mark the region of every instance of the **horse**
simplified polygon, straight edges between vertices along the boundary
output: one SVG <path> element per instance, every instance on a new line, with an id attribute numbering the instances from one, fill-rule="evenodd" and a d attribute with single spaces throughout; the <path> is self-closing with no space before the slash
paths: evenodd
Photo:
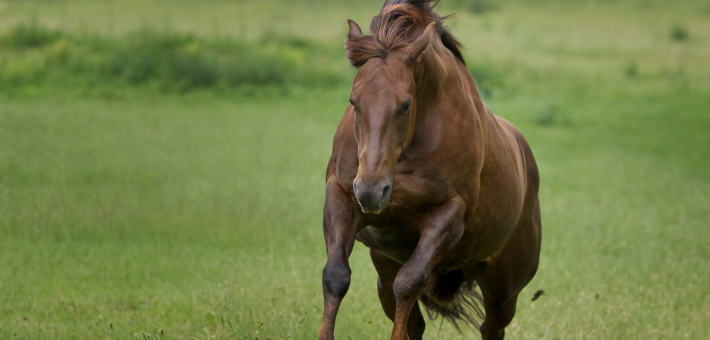
<path id="1" fill-rule="evenodd" d="M 370 23 L 371 36 L 364 36 L 358 24 L 351 20 L 345 43 L 347 58 L 357 70 L 346 110 L 334 136 L 332 151 L 326 170 L 326 191 L 323 214 L 323 227 L 327 256 L 322 275 L 324 306 L 319 340 L 333 340 L 337 311 L 350 286 L 351 274 L 349 259 L 356 239 L 368 247 L 376 271 L 378 296 L 386 316 L 393 321 L 392 340 L 422 339 L 425 322 L 418 300 L 424 306 L 429 317 L 443 316 L 459 328 L 460 321 L 478 329 L 485 340 L 503 339 L 506 327 L 514 317 L 518 295 L 537 273 L 541 243 L 541 219 L 538 195 L 539 173 L 530 146 L 520 132 L 508 121 L 493 114 L 482 98 L 460 52 L 461 45 L 443 24 L 444 18 L 434 11 L 436 0 L 388 0 Z"/>

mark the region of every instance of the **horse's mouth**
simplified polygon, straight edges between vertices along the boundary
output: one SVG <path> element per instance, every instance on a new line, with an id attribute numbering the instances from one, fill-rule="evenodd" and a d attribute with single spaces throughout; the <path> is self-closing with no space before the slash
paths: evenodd
<path id="1" fill-rule="evenodd" d="M 372 214 L 380 214 L 382 212 L 383 208 L 378 210 L 373 210 L 367 209 L 363 207 L 360 205 L 362 212 L 367 214 L 371 213 Z"/>

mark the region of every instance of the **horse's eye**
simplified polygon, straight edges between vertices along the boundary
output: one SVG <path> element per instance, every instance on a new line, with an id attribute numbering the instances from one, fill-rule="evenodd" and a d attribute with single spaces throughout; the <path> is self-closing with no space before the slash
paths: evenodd
<path id="1" fill-rule="evenodd" d="M 358 111 L 353 101 L 351 99 L 349 102 L 351 106 L 352 106 L 354 111 L 356 112 Z"/>
<path id="2" fill-rule="evenodd" d="M 401 108 L 401 113 L 407 113 L 411 106 L 411 102 L 407 102 L 403 104 Z"/>

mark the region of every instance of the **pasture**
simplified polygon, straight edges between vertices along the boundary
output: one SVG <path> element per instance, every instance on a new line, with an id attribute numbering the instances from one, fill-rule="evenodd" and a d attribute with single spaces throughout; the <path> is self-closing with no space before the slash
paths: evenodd
<path id="1" fill-rule="evenodd" d="M 321 224 L 325 167 L 335 129 L 347 103 L 352 71 L 342 48 L 349 17 L 366 27 L 382 1 L 176 1 L 0 0 L 0 339 L 316 339 L 322 311 L 321 271 L 326 259 Z M 458 12 L 447 24 L 462 42 L 468 66 L 493 111 L 518 126 L 529 141 L 540 167 L 543 243 L 539 273 L 520 296 L 516 318 L 507 329 L 508 339 L 707 339 L 710 328 L 710 249 L 708 245 L 710 208 L 710 3 L 690 0 L 670 4 L 661 0 L 525 1 L 444 0 L 439 13 Z M 354 279 L 338 315 L 336 339 L 388 339 L 392 327 L 377 301 L 375 273 L 365 248 L 357 243 L 350 260 Z M 426 339 L 477 339 L 478 333 L 435 320 L 427 323 Z M 545 290 L 537 301 L 530 301 L 537 290 Z"/>

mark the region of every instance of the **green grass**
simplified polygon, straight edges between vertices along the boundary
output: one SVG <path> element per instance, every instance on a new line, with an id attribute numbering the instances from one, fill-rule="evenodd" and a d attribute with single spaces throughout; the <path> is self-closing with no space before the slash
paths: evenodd
<path id="1" fill-rule="evenodd" d="M 364 28 L 380 2 L 257 1 L 199 3 L 156 1 L 0 1 L 0 71 L 11 69 L 19 84 L 0 79 L 0 338 L 35 339 L 39 338 L 316 339 L 322 310 L 320 273 L 326 260 L 321 225 L 325 167 L 334 131 L 347 102 L 349 69 L 342 48 L 346 17 L 354 17 Z M 710 253 L 707 242 L 710 213 L 710 94 L 710 7 L 701 0 L 669 5 L 659 1 L 526 2 L 504 1 L 480 11 L 444 1 L 442 12 L 461 10 L 450 26 L 463 43 L 470 70 L 482 86 L 491 108 L 521 128 L 535 151 L 542 175 L 543 250 L 539 273 L 521 295 L 516 317 L 507 330 L 510 339 L 706 339 L 710 314 Z M 130 39 L 142 33 L 151 43 L 180 38 L 177 48 L 157 51 L 168 59 L 190 55 L 197 44 L 206 66 L 219 70 L 215 85 L 171 88 L 170 72 L 163 69 L 144 82 L 130 82 L 125 74 L 112 75 L 72 66 L 71 59 L 56 59 L 60 41 L 77 60 L 110 60 L 120 54 L 146 51 L 147 47 Z M 351 259 L 354 280 L 338 316 L 337 339 L 385 339 L 392 329 L 377 301 L 375 274 L 364 246 L 357 244 Z M 278 74 L 285 82 L 229 86 L 224 72 L 244 47 L 259 61 L 263 55 L 296 63 L 304 56 L 321 56 L 323 62 L 309 66 L 329 65 L 324 78 L 299 77 L 299 70 L 286 67 Z M 428 322 L 427 339 L 479 338 L 468 329 L 462 335 L 440 320 Z M 538 301 L 529 301 L 538 289 L 546 291 Z M 263 72 L 260 64 L 247 64 L 255 72 Z"/>

